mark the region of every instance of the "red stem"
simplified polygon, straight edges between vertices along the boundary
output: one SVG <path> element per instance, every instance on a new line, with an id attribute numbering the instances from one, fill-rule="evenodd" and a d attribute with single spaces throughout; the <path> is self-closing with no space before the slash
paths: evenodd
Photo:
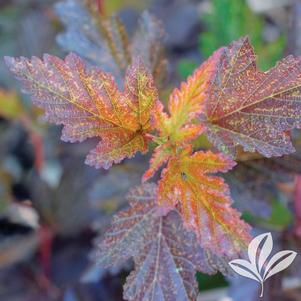
<path id="1" fill-rule="evenodd" d="M 43 140 L 41 136 L 33 132 L 30 132 L 29 135 L 34 149 L 35 159 L 35 167 L 39 173 L 40 172 L 41 172 L 43 166 L 44 160 L 44 151 Z"/>
<path id="2" fill-rule="evenodd" d="M 97 5 L 98 11 L 101 16 L 105 16 L 104 1 L 106 0 L 95 0 L 97 1 Z"/>
<path id="3" fill-rule="evenodd" d="M 49 278 L 50 274 L 50 265 L 52 253 L 53 233 L 51 229 L 47 226 L 46 225 L 42 225 L 39 232 L 40 241 L 39 250 L 39 257 L 42 268 L 44 273 L 47 278 Z"/>

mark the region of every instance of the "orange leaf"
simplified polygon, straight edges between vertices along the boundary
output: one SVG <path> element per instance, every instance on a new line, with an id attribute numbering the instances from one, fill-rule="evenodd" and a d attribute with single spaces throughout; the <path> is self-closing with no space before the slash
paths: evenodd
<path id="1" fill-rule="evenodd" d="M 46 54 L 43 61 L 35 57 L 30 60 L 25 58 L 6 58 L 6 63 L 17 78 L 21 80 L 26 91 L 31 94 L 34 103 L 45 110 L 45 116 L 48 121 L 58 124 L 63 124 L 62 140 L 72 142 L 81 141 L 93 137 L 101 137 L 101 142 L 87 155 L 86 164 L 107 169 L 114 163 L 118 163 L 126 157 L 131 157 L 138 151 L 147 152 L 147 143 L 145 134 L 150 130 L 150 112 L 158 96 L 152 77 L 138 59 L 128 68 L 125 79 L 125 88 L 123 92 L 119 91 L 112 76 L 95 67 L 88 67 L 76 54 L 70 54 L 63 60 Z"/>
<path id="2" fill-rule="evenodd" d="M 222 49 L 222 53 L 215 77 L 211 85 L 206 109 L 208 137 L 220 150 L 228 153 L 235 154 L 238 145 L 242 145 L 245 151 L 253 152 L 257 151 L 266 157 L 279 156 L 293 152 L 294 148 L 286 131 L 301 127 L 301 58 L 289 56 L 280 61 L 275 67 L 266 72 L 261 72 L 256 65 L 256 57 L 254 51 L 247 38 L 243 38 Z"/>
<path id="3" fill-rule="evenodd" d="M 169 144 L 162 144 L 155 148 L 152 157 L 150 161 L 150 165 L 149 169 L 145 172 L 142 178 L 142 182 L 144 182 L 151 178 L 159 168 L 163 166 L 169 159 L 172 154 L 172 149 Z"/>
<path id="4" fill-rule="evenodd" d="M 171 210 L 176 206 L 178 206 L 186 227 L 194 231 L 201 242 L 202 246 L 210 249 L 216 252 L 236 252 L 246 246 L 249 239 L 249 226 L 240 219 L 240 215 L 235 209 L 231 208 L 231 200 L 228 186 L 222 178 L 208 174 L 229 171 L 236 163 L 220 154 L 215 154 L 209 151 L 205 152 L 200 151 L 191 155 L 191 149 L 187 148 L 177 157 L 172 158 L 162 173 L 162 177 L 159 183 L 158 200 L 161 214 L 165 214 Z"/>
<path id="5" fill-rule="evenodd" d="M 153 118 L 154 127 L 158 130 L 161 136 L 169 136 L 171 141 L 178 142 L 190 141 L 200 134 L 203 130 L 203 126 L 196 127 L 195 124 L 190 134 L 187 130 L 187 124 L 191 125 L 191 121 L 204 110 L 204 104 L 206 93 L 211 82 L 212 78 L 216 71 L 216 67 L 222 52 L 221 49 L 217 51 L 194 72 L 192 76 L 188 77 L 187 81 L 182 83 L 180 87 L 175 89 L 170 96 L 168 105 L 169 115 L 165 114 L 163 111 L 163 106 L 161 105 L 156 106 Z"/>
<path id="6" fill-rule="evenodd" d="M 144 181 L 148 180 L 163 164 L 167 162 L 172 155 L 176 155 L 179 146 L 184 146 L 191 141 L 199 136 L 205 129 L 203 125 L 195 123 L 193 119 L 204 110 L 204 105 L 205 95 L 215 70 L 221 51 L 218 50 L 205 62 L 195 71 L 193 75 L 188 78 L 186 82 L 182 83 L 180 89 L 176 88 L 172 93 L 169 100 L 169 114 L 165 113 L 162 103 L 159 100 L 152 113 L 153 128 L 156 129 L 160 136 L 153 140 L 158 143 L 158 147 L 155 150 L 150 163 L 150 167 L 144 175 L 142 179 Z"/>

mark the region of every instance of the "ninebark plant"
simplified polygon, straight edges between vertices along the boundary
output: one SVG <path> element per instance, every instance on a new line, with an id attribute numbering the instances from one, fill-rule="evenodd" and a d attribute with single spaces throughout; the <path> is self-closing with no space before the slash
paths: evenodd
<path id="1" fill-rule="evenodd" d="M 233 207 L 228 184 L 217 173 L 226 173 L 236 165 L 237 152 L 253 152 L 263 157 L 276 157 L 295 152 L 290 137 L 290 130 L 301 127 L 301 58 L 288 56 L 267 72 L 258 71 L 254 51 L 247 38 L 242 38 L 228 46 L 219 49 L 170 95 L 167 110 L 161 103 L 155 81 L 159 76 L 158 61 L 145 59 L 146 52 L 139 53 L 134 43 L 128 43 L 120 24 L 115 22 L 120 39 L 126 45 L 125 62 L 115 49 L 108 25 L 101 24 L 108 46 L 115 57 L 115 61 L 121 66 L 129 64 L 124 75 L 122 89 L 119 80 L 115 81 L 111 73 L 105 71 L 97 64 L 91 64 L 91 57 L 83 59 L 72 52 L 63 59 L 47 54 L 42 58 L 5 58 L 9 70 L 21 81 L 24 91 L 31 94 L 33 103 L 43 109 L 45 118 L 50 122 L 63 125 L 62 140 L 70 142 L 81 142 L 89 138 L 99 138 L 99 143 L 87 154 L 86 163 L 97 168 L 107 169 L 127 158 L 131 158 L 138 152 L 147 153 L 150 141 L 156 144 L 148 170 L 143 174 L 141 186 L 132 189 L 128 195 L 129 207 L 115 216 L 100 246 L 99 263 L 102 267 L 118 266 L 131 257 L 135 263 L 135 269 L 129 276 L 124 288 L 125 300 L 196 300 L 197 292 L 195 272 L 213 273 L 219 270 L 225 272 L 228 260 L 242 256 L 250 240 L 250 226 L 240 218 L 240 213 Z M 195 140 L 204 134 L 212 144 L 212 150 L 200 150 L 193 147 Z M 149 183 L 155 173 L 161 173 L 158 183 Z M 148 55 L 155 54 L 150 50 Z"/>

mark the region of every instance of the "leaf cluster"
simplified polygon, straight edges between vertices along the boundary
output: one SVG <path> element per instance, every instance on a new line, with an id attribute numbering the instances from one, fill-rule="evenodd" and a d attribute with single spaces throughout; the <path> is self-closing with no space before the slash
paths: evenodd
<path id="1" fill-rule="evenodd" d="M 301 127 L 301 59 L 291 56 L 283 59 L 273 68 L 266 72 L 259 71 L 254 51 L 247 38 L 242 38 L 225 47 L 219 49 L 193 73 L 190 77 L 171 93 L 166 111 L 158 96 L 156 72 L 160 56 L 152 57 L 160 47 L 158 41 L 158 31 L 149 28 L 156 26 L 150 14 L 144 14 L 145 25 L 143 30 L 150 35 L 137 33 L 139 42 L 147 36 L 143 49 L 139 48 L 134 38 L 130 44 L 118 19 L 100 19 L 76 0 L 69 0 L 57 6 L 59 12 L 66 21 L 67 30 L 59 39 L 61 44 L 77 53 L 69 53 L 64 60 L 47 54 L 42 58 L 5 58 L 10 71 L 21 81 L 24 92 L 30 93 L 33 103 L 44 110 L 44 117 L 50 122 L 62 125 L 62 141 L 79 142 L 95 137 L 98 143 L 86 156 L 86 163 L 95 167 L 107 169 L 127 158 L 133 157 L 137 152 L 147 153 L 150 141 L 156 144 L 149 168 L 141 178 L 144 183 L 160 171 L 160 178 L 157 184 L 145 184 L 132 190 L 129 196 L 130 208 L 117 214 L 100 247 L 99 260 L 103 267 L 117 265 L 133 256 L 135 263 L 135 269 L 128 278 L 125 288 L 125 299 L 130 300 L 196 300 L 195 271 L 213 272 L 220 270 L 227 273 L 226 262 L 244 253 L 251 238 L 249 225 L 240 218 L 240 213 L 232 207 L 232 201 L 228 184 L 217 173 L 226 173 L 236 165 L 236 160 L 250 152 L 266 157 L 275 157 L 292 153 L 294 149 L 290 137 L 290 130 Z M 193 142 L 204 134 L 212 144 L 211 150 L 206 151 L 194 148 Z M 79 10 L 88 26 L 77 28 L 74 18 Z M 115 67 L 111 69 L 99 59 L 109 56 Z"/>

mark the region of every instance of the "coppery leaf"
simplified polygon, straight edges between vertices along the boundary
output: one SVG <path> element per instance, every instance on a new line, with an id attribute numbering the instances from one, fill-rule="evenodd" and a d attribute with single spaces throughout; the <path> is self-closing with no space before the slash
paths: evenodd
<path id="1" fill-rule="evenodd" d="M 237 252 L 244 250 L 250 238 L 249 232 L 250 230 L 249 226 L 240 219 L 240 215 L 235 209 L 231 208 L 232 201 L 230 197 L 229 188 L 222 178 L 215 176 L 210 176 L 210 174 L 220 172 L 226 172 L 234 166 L 235 162 L 225 157 L 221 154 L 214 154 L 210 151 L 206 152 L 199 151 L 191 155 L 191 148 L 186 148 L 180 155 L 171 158 L 167 166 L 162 173 L 162 177 L 159 183 L 158 200 L 159 205 L 163 214 L 167 213 L 177 205 L 179 206 L 182 218 L 186 227 L 194 231 L 203 247 L 217 254 L 226 254 L 228 257 Z"/>
<path id="2" fill-rule="evenodd" d="M 153 128 L 160 134 L 155 140 L 158 144 L 151 159 L 149 168 L 144 175 L 142 180 L 145 181 L 152 177 L 157 170 L 172 157 L 176 155 L 178 146 L 185 146 L 191 141 L 195 139 L 205 130 L 202 124 L 194 122 L 195 117 L 204 110 L 204 104 L 205 96 L 216 68 L 221 51 L 218 50 L 189 77 L 186 82 L 183 82 L 180 87 L 175 89 L 170 96 L 168 106 L 169 114 L 165 113 L 162 103 L 158 102 L 152 113 L 152 122 Z"/>
<path id="3" fill-rule="evenodd" d="M 175 89 L 170 96 L 168 104 L 169 115 L 163 112 L 163 105 L 156 105 L 153 115 L 153 126 L 159 132 L 161 137 L 168 137 L 169 140 L 175 143 L 185 143 L 194 139 L 203 132 L 203 126 L 198 124 L 192 124 L 192 120 L 201 113 L 204 109 L 206 94 L 216 70 L 217 63 L 221 54 L 221 50 L 218 50 L 194 72 L 192 76 L 188 77 L 187 81 L 182 83 L 180 87 Z"/>
<path id="4" fill-rule="evenodd" d="M 170 144 L 163 144 L 156 147 L 150 160 L 150 165 L 149 169 L 145 172 L 142 178 L 143 183 L 144 182 L 151 178 L 159 168 L 163 166 L 170 158 L 172 154 L 172 150 L 169 145 Z"/>
<path id="5" fill-rule="evenodd" d="M 301 107 L 300 103 L 301 95 L 301 62 L 300 58 L 289 56 L 280 61 L 275 67 L 266 72 L 261 72 L 256 65 L 256 56 L 247 38 L 243 38 L 222 49 L 223 53 L 221 57 L 218 70 L 209 92 L 206 111 L 206 121 L 209 139 L 222 151 L 234 154 L 237 146 L 242 145 L 245 151 L 257 151 L 267 157 L 279 156 L 293 152 L 294 148 L 286 131 L 301 127 Z"/>
<path id="6" fill-rule="evenodd" d="M 157 98 L 157 92 L 152 77 L 146 70 L 141 61 L 137 60 L 127 69 L 124 92 L 119 91 L 112 76 L 95 67 L 88 68 L 81 59 L 74 54 L 70 54 L 63 60 L 46 54 L 43 61 L 35 57 L 30 60 L 25 58 L 6 58 L 7 64 L 14 75 L 21 81 L 26 92 L 31 94 L 34 103 L 45 110 L 45 116 L 48 121 L 58 124 L 63 124 L 62 140 L 72 142 L 81 141 L 93 137 L 101 137 L 101 142 L 89 154 L 86 160 L 87 164 L 108 169 L 114 163 L 118 163 L 126 157 L 131 157 L 138 151 L 147 152 L 147 144 L 145 133 L 150 129 L 150 111 Z"/>

